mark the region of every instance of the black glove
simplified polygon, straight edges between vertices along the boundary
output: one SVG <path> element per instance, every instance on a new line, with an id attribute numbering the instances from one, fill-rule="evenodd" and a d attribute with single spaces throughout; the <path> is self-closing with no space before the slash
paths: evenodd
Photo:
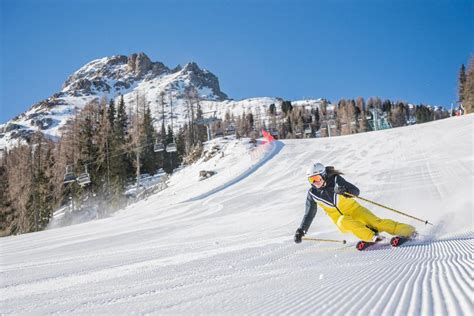
<path id="1" fill-rule="evenodd" d="M 337 195 L 338 194 L 342 195 L 346 197 L 350 197 L 350 196 L 347 191 L 347 188 L 344 186 L 336 186 L 334 187 L 334 191 Z"/>
<path id="2" fill-rule="evenodd" d="M 296 231 L 294 238 L 295 243 L 301 243 L 302 239 L 302 238 L 305 234 L 305 232 L 302 228 L 298 228 Z"/>

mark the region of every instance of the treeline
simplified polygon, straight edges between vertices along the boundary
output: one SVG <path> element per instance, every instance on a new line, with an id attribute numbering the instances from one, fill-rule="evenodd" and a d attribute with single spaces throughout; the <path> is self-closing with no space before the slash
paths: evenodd
<path id="1" fill-rule="evenodd" d="M 117 104 L 112 100 L 103 99 L 92 101 L 74 115 L 61 131 L 61 139 L 54 141 L 45 138 L 41 132 L 34 133 L 27 145 L 20 145 L 4 153 L 0 161 L 0 234 L 5 235 L 25 233 L 45 229 L 52 217 L 53 211 L 64 205 L 72 205 L 77 210 L 93 206 L 101 216 L 126 204 L 126 198 L 123 193 L 127 185 L 135 185 L 139 174 L 147 173 L 152 175 L 160 171 L 170 173 L 189 157 L 199 157 L 202 150 L 202 142 L 207 139 L 206 128 L 194 123 L 203 117 L 195 91 L 189 90 L 186 98 L 189 114 L 189 121 L 175 135 L 171 125 L 165 126 L 165 119 L 161 120 L 161 130 L 155 130 L 154 119 L 145 97 L 137 95 L 136 101 L 127 107 L 122 96 Z M 65 183 L 67 174 L 86 175 L 90 182 L 83 186 L 78 180 Z M 172 101 L 161 93 L 159 102 L 163 109 Z M 176 145 L 176 152 L 169 152 L 164 150 L 169 144 Z M 160 115 L 165 116 L 165 110 Z"/>
<path id="2" fill-rule="evenodd" d="M 474 113 L 474 56 L 471 56 L 469 60 L 467 71 L 464 64 L 461 65 L 459 73 L 458 82 L 458 102 L 464 110 L 466 114 L 470 113 Z"/>
<path id="3" fill-rule="evenodd" d="M 324 99 L 318 106 L 310 105 L 301 105 L 301 100 L 297 105 L 293 105 L 291 101 L 279 100 L 279 108 L 274 103 L 268 106 L 266 113 L 250 112 L 237 116 L 227 112 L 222 122 L 218 122 L 213 128 L 213 135 L 222 135 L 235 133 L 239 136 L 251 137 L 258 134 L 262 129 L 268 130 L 280 139 L 322 137 L 360 133 L 377 129 L 397 127 L 418 123 L 422 123 L 449 117 L 449 112 L 441 108 L 435 108 L 421 104 L 409 107 L 408 103 L 399 101 L 383 100 L 377 97 L 371 97 L 366 102 L 364 98 L 360 97 L 356 99 L 342 99 L 334 106 Z"/>

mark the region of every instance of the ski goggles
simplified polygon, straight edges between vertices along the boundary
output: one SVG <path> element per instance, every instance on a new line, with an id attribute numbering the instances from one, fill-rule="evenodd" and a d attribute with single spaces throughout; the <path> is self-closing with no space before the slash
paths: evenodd
<path id="1" fill-rule="evenodd" d="M 316 175 L 310 176 L 308 179 L 311 184 L 313 184 L 313 183 L 322 181 L 323 179 L 322 175 L 318 174 Z"/>

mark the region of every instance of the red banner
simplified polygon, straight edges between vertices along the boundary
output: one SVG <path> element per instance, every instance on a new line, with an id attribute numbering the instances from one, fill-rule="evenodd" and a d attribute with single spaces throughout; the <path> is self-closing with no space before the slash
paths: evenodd
<path id="1" fill-rule="evenodd" d="M 272 135 L 268 132 L 262 129 L 262 134 L 264 137 L 269 143 L 275 141 L 275 140 Z"/>

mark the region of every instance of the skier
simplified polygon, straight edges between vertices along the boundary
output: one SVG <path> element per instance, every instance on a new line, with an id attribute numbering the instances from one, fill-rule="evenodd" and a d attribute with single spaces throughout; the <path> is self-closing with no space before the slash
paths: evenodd
<path id="1" fill-rule="evenodd" d="M 415 228 L 410 225 L 401 223 L 388 219 L 381 219 L 350 197 L 347 193 L 358 196 L 360 192 L 358 188 L 344 179 L 341 172 L 335 169 L 331 166 L 326 167 L 320 163 L 316 163 L 309 168 L 307 172 L 308 179 L 311 184 L 306 201 L 306 208 L 304 217 L 300 226 L 296 231 L 294 238 L 295 243 L 300 243 L 303 237 L 307 232 L 317 211 L 317 206 L 321 207 L 343 233 L 351 232 L 363 242 L 374 243 L 382 240 L 384 238 L 378 235 L 381 232 L 385 232 L 405 238 L 415 237 L 416 233 Z"/>

